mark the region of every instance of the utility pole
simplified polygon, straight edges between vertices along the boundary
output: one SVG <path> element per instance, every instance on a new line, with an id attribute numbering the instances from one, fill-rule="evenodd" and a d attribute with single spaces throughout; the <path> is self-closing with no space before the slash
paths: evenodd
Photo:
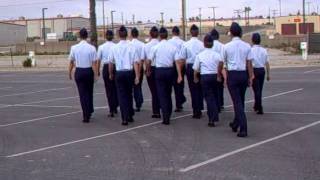
<path id="1" fill-rule="evenodd" d="M 132 17 L 132 24 L 135 24 L 135 14 L 133 14 Z"/>
<path id="2" fill-rule="evenodd" d="M 271 24 L 271 8 L 269 6 L 269 24 Z"/>
<path id="3" fill-rule="evenodd" d="M 306 18 L 305 5 L 306 4 L 305 0 L 303 0 L 303 33 L 306 34 Z"/>
<path id="4" fill-rule="evenodd" d="M 96 14 L 96 0 L 89 0 L 90 18 L 90 25 L 91 35 L 90 39 L 92 44 L 97 48 L 98 46 L 98 41 L 97 30 L 96 21 L 97 23 Z"/>
<path id="5" fill-rule="evenodd" d="M 102 0 L 102 7 L 103 21 L 103 36 L 105 40 L 106 38 L 106 32 L 105 17 L 105 0 Z"/>
<path id="6" fill-rule="evenodd" d="M 282 14 L 282 0 L 279 0 L 279 15 L 281 18 Z"/>
<path id="7" fill-rule="evenodd" d="M 239 24 L 241 19 L 241 14 L 242 10 L 240 9 L 236 9 L 238 10 L 234 10 L 234 12 L 237 16 L 238 22 Z"/>
<path id="8" fill-rule="evenodd" d="M 214 7 L 208 7 L 213 10 L 213 26 L 215 29 L 216 24 L 215 20 L 216 22 L 216 18 L 215 9 L 219 7 L 212 6 Z"/>
<path id="9" fill-rule="evenodd" d="M 272 10 L 273 14 L 274 24 L 275 27 L 276 25 L 276 15 L 278 10 Z"/>
<path id="10" fill-rule="evenodd" d="M 114 30 L 114 20 L 113 13 L 117 11 L 112 10 L 111 13 L 111 28 L 113 32 Z"/>
<path id="11" fill-rule="evenodd" d="M 122 11 L 121 14 L 122 25 L 124 25 L 124 13 Z"/>
<path id="12" fill-rule="evenodd" d="M 308 14 L 306 15 L 311 15 L 310 10 L 310 5 L 313 3 L 309 1 L 310 2 L 306 2 L 308 6 Z"/>
<path id="13" fill-rule="evenodd" d="M 199 29 L 200 39 L 202 36 L 202 8 L 199 8 Z"/>
<path id="14" fill-rule="evenodd" d="M 49 9 L 47 8 L 42 8 L 42 16 L 43 26 L 42 30 L 43 36 L 43 41 L 45 44 L 46 40 L 46 34 L 45 30 L 46 32 L 45 23 L 45 10 Z"/>
<path id="15" fill-rule="evenodd" d="M 182 0 L 182 30 L 183 40 L 186 40 L 186 0 Z"/>
<path id="16" fill-rule="evenodd" d="M 164 26 L 164 12 L 160 12 L 161 16 L 161 21 L 160 19 L 161 26 Z"/>

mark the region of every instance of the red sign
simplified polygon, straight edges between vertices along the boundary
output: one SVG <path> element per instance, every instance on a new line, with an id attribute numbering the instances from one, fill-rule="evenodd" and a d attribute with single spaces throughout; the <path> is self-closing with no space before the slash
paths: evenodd
<path id="1" fill-rule="evenodd" d="M 294 20 L 295 23 L 300 23 L 301 21 L 301 19 L 299 18 L 297 18 L 295 19 Z"/>

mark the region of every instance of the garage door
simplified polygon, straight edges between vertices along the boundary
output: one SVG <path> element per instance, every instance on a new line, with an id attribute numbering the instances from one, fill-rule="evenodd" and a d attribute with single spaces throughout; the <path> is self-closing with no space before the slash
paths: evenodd
<path id="1" fill-rule="evenodd" d="M 310 33 L 314 33 L 314 23 L 306 23 L 306 25 L 304 29 L 303 26 L 304 28 L 303 23 L 300 23 L 299 26 L 299 33 L 302 34 L 306 34 L 307 32 Z"/>
<path id="2" fill-rule="evenodd" d="M 296 24 L 282 24 L 282 35 L 296 35 L 297 33 Z"/>

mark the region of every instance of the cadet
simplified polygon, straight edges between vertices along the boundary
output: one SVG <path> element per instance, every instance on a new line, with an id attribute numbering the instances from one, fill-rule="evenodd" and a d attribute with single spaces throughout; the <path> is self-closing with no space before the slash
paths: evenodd
<path id="1" fill-rule="evenodd" d="M 179 82 L 179 83 L 176 81 L 174 81 L 174 88 L 176 104 L 176 108 L 175 112 L 181 112 L 183 109 L 183 105 L 186 101 L 186 98 L 184 94 L 184 75 L 182 77 L 182 81 Z M 178 27 L 176 26 L 172 28 L 172 33 L 173 37 L 168 41 L 174 46 L 175 46 L 179 53 L 184 43 L 184 41 L 180 39 L 179 34 L 180 36 L 180 31 Z M 178 73 L 179 72 L 175 71 L 175 79 L 179 78 L 178 77 Z M 183 75 L 185 72 L 185 67 L 183 67 L 182 71 Z"/>
<path id="2" fill-rule="evenodd" d="M 227 69 L 228 70 L 227 75 L 228 76 L 227 81 L 228 86 L 233 103 L 235 114 L 234 121 L 230 125 L 230 126 L 234 132 L 238 132 L 238 128 L 240 127 L 240 132 L 238 133 L 238 137 L 247 137 L 247 120 L 245 112 L 245 95 L 247 87 L 252 85 L 253 78 L 254 78 L 252 65 L 251 48 L 249 44 L 241 40 L 242 33 L 242 29 L 238 23 L 232 23 L 230 31 L 232 37 L 232 41 L 226 44 L 225 47 L 224 53 Z"/>
<path id="3" fill-rule="evenodd" d="M 161 118 L 160 111 L 160 104 L 157 92 L 155 76 L 155 62 L 153 61 L 151 61 L 151 49 L 159 43 L 158 36 L 159 36 L 159 32 L 157 27 L 152 27 L 150 31 L 150 36 L 151 40 L 145 45 L 145 56 L 146 62 L 145 60 L 146 68 L 146 75 L 149 88 L 151 92 L 152 100 L 152 109 L 153 113 L 152 118 Z M 150 63 L 152 64 L 147 64 Z"/>
<path id="4" fill-rule="evenodd" d="M 201 74 L 201 85 L 203 92 L 207 105 L 209 120 L 208 127 L 215 127 L 215 122 L 219 122 L 219 116 L 217 104 L 218 98 L 217 100 L 218 88 L 218 81 L 221 81 L 222 75 L 223 64 L 223 60 L 221 56 L 216 52 L 212 50 L 214 42 L 212 35 L 206 35 L 204 39 L 204 45 L 206 49 L 204 51 L 197 55 L 193 66 L 194 72 L 194 82 L 198 84 L 199 83 L 199 79 L 198 75 Z"/>
<path id="5" fill-rule="evenodd" d="M 194 83 L 194 73 L 193 66 L 195 59 L 198 54 L 204 50 L 204 46 L 202 42 L 198 39 L 199 32 L 199 28 L 195 25 L 192 25 L 190 32 L 192 36 L 192 38 L 182 46 L 182 48 L 179 54 L 179 58 L 183 59 L 182 61 L 178 61 L 179 66 L 178 67 L 179 79 L 178 81 L 180 82 L 183 76 L 182 67 L 185 67 L 185 62 L 186 64 L 186 73 L 188 81 L 188 83 L 191 95 L 193 112 L 193 118 L 198 119 L 200 119 L 202 115 L 203 106 L 203 96 L 200 83 Z"/>
<path id="6" fill-rule="evenodd" d="M 224 68 L 222 71 L 223 76 L 220 82 L 218 82 L 218 98 L 217 96 L 218 110 L 220 113 L 224 108 L 224 89 L 226 77 L 226 72 Z M 224 46 L 219 40 L 220 36 L 218 31 L 215 29 L 214 28 L 211 32 L 211 36 L 213 37 L 214 41 L 214 43 L 213 50 L 219 54 L 223 59 L 223 54 Z"/>
<path id="7" fill-rule="evenodd" d="M 258 114 L 263 114 L 262 97 L 262 93 L 264 84 L 265 76 L 265 68 L 266 66 L 267 74 L 267 79 L 269 82 L 270 78 L 270 68 L 267 50 L 260 46 L 261 41 L 261 37 L 259 33 L 255 33 L 252 37 L 253 46 L 251 50 L 251 53 L 253 57 L 253 61 L 252 61 L 254 69 L 254 78 L 252 86 L 253 88 L 255 97 L 254 110 Z"/>
<path id="8" fill-rule="evenodd" d="M 110 76 L 110 80 L 114 80 L 114 73 L 114 64 L 116 68 L 115 78 L 117 89 L 118 96 L 122 118 L 122 125 L 127 126 L 129 122 L 134 122 L 133 115 L 134 115 L 133 104 L 133 100 L 132 93 L 134 82 L 137 86 L 140 77 L 139 66 L 140 60 L 136 53 L 136 49 L 132 45 L 127 39 L 128 34 L 127 29 L 123 26 L 121 26 L 118 32 L 120 38 L 120 42 L 114 46 L 111 52 L 109 59 L 110 59 L 109 68 Z"/>
<path id="9" fill-rule="evenodd" d="M 103 78 L 105 85 L 105 89 L 107 97 L 110 114 L 107 116 L 112 117 L 114 117 L 114 114 L 117 114 L 117 109 L 119 104 L 118 101 L 117 92 L 116 88 L 115 81 L 109 79 L 109 74 L 110 76 L 108 65 L 110 63 L 109 56 L 111 52 L 112 49 L 115 45 L 112 41 L 114 37 L 113 31 L 109 30 L 106 33 L 107 42 L 106 42 L 98 48 L 98 54 L 99 66 L 98 70 L 100 71 L 100 66 L 102 61 L 103 65 Z"/>
<path id="10" fill-rule="evenodd" d="M 76 67 L 75 74 L 74 73 L 76 83 L 78 88 L 83 115 L 83 123 L 89 123 L 93 112 L 94 112 L 93 101 L 93 91 L 95 78 L 96 80 L 98 76 L 97 63 L 96 64 L 97 57 L 96 52 L 96 48 L 87 42 L 88 34 L 87 30 L 83 28 L 80 30 L 80 34 L 81 42 L 76 45 L 72 46 L 69 57 L 70 62 L 69 69 L 69 77 L 72 81 L 72 76 L 73 68 Z"/>
<path id="11" fill-rule="evenodd" d="M 160 106 L 162 111 L 163 121 L 163 125 L 170 125 L 170 119 L 172 112 L 172 100 L 171 96 L 172 92 L 172 88 L 174 81 L 176 81 L 174 74 L 176 70 L 174 67 L 175 62 L 178 51 L 172 44 L 167 41 L 168 36 L 168 32 L 166 28 L 162 27 L 160 30 L 160 39 L 161 39 L 160 43 L 153 47 L 150 58 L 154 62 L 156 67 L 155 71 L 155 75 L 158 95 L 160 102 Z"/>
<path id="12" fill-rule="evenodd" d="M 136 105 L 136 112 L 140 112 L 141 106 L 142 108 L 143 101 L 142 84 L 144 72 L 143 66 L 145 57 L 144 56 L 144 43 L 138 40 L 139 33 L 138 29 L 134 28 L 131 31 L 131 35 L 132 39 L 131 42 L 132 44 L 135 48 L 137 52 L 137 55 L 140 61 L 139 66 L 140 71 L 140 75 L 139 84 L 135 85 L 134 86 L 134 98 Z"/>

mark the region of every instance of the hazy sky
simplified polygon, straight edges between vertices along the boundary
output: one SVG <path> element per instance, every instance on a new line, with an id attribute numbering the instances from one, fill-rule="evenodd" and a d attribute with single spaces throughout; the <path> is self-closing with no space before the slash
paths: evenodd
<path id="1" fill-rule="evenodd" d="M 88 18 L 88 4 L 89 0 L 0 0 L 0 19 L 5 19 L 16 18 L 20 16 L 23 16 L 31 18 L 36 18 L 41 17 L 41 7 L 47 7 L 48 9 L 46 13 L 49 17 L 55 16 L 60 13 L 66 16 L 83 14 L 82 15 Z M 165 21 L 171 18 L 178 20 L 181 15 L 181 0 L 106 0 L 105 4 L 106 10 L 106 16 L 110 16 L 110 10 L 115 10 L 115 22 L 121 22 L 121 11 L 124 15 L 124 19 L 131 21 L 132 17 L 132 13 L 136 15 L 136 20 L 152 20 L 152 21 L 160 19 L 160 12 L 164 12 Z M 250 13 L 253 15 L 262 15 L 267 16 L 269 7 L 272 9 L 279 9 L 279 0 L 187 0 L 187 17 L 199 15 L 199 7 L 203 8 L 202 12 L 204 17 L 212 17 L 212 10 L 207 7 L 215 6 L 219 7 L 216 11 L 216 17 L 234 17 L 233 9 L 242 9 L 246 6 L 250 6 L 254 10 Z M 290 13 L 296 13 L 298 9 L 302 10 L 302 0 L 282 0 L 282 14 L 286 15 Z M 102 2 L 97 0 L 97 11 L 98 23 L 101 23 L 102 19 Z M 320 5 L 320 0 L 307 0 L 307 2 L 311 2 L 310 7 L 310 11 L 317 11 L 317 6 Z M 308 5 L 306 9 L 308 10 Z"/>

